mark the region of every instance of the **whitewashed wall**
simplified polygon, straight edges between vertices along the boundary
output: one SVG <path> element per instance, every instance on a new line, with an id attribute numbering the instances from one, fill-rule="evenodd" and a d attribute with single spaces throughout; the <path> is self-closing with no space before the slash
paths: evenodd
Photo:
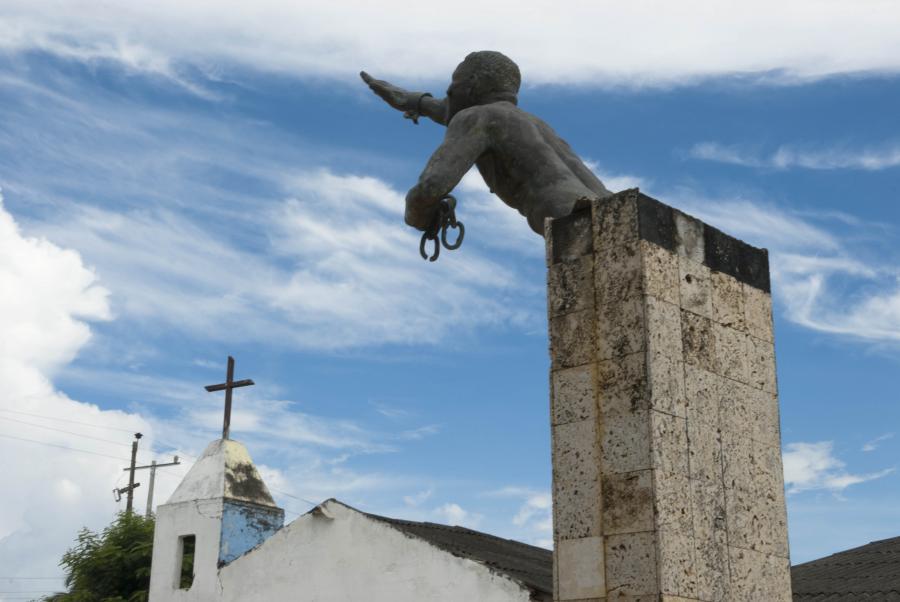
<path id="1" fill-rule="evenodd" d="M 222 601 L 227 602 L 268 602 L 285 600 L 309 602 L 346 602 L 351 601 L 382 602 L 456 602 L 463 601 L 496 602 L 529 602 L 529 591 L 514 581 L 476 562 L 451 555 L 422 540 L 408 537 L 390 526 L 334 501 L 324 504 L 325 511 L 334 519 L 305 514 L 252 551 L 219 570 Z"/>

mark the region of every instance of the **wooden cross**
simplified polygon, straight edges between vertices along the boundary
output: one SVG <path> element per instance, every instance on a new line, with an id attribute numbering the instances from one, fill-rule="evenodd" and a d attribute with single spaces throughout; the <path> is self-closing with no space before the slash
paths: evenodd
<path id="1" fill-rule="evenodd" d="M 236 388 L 254 385 L 253 380 L 247 379 L 238 381 L 234 381 L 234 367 L 235 361 L 233 357 L 228 356 L 227 371 L 226 382 L 219 384 L 206 386 L 205 389 L 209 392 L 225 390 L 225 407 L 222 439 L 229 439 L 232 401 L 232 390 Z"/>

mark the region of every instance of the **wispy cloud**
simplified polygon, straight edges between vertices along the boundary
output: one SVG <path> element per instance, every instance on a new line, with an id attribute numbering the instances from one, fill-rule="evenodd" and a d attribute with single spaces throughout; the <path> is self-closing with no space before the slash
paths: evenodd
<path id="1" fill-rule="evenodd" d="M 895 471 L 893 467 L 870 473 L 855 474 L 847 471 L 845 463 L 834 455 L 833 442 L 825 441 L 813 443 L 788 443 L 783 454 L 785 481 L 788 494 L 793 494 L 811 490 L 826 490 L 838 494 L 850 486 L 885 477 Z"/>
<path id="2" fill-rule="evenodd" d="M 521 62 L 527 82 L 599 85 L 661 85 L 724 74 L 762 74 L 768 80 L 795 81 L 838 73 L 897 70 L 900 66 L 895 32 L 900 28 L 900 11 L 889 1 L 861 9 L 851 0 L 832 1 L 798 0 L 788 12 L 777 1 L 766 0 L 712 12 L 704 0 L 687 0 L 676 4 L 580 3 L 567 10 L 509 10 L 504 6 L 486 10 L 483 4 L 467 0 L 441 10 L 392 1 L 375 4 L 353 1 L 325 3 L 266 0 L 246 5 L 197 0 L 187 5 L 176 0 L 161 0 L 150 5 L 106 6 L 84 0 L 64 3 L 49 11 L 42 4 L 26 0 L 9 0 L 0 12 L 0 47 L 7 51 L 38 50 L 84 61 L 115 60 L 129 67 L 190 83 L 190 69 L 201 69 L 212 79 L 235 73 L 235 66 L 308 76 L 353 79 L 361 67 L 379 75 L 446 80 L 456 63 L 471 49 L 490 47 L 504 50 Z M 426 62 L 408 52 L 409 47 L 429 47 L 429 58 Z M 843 31 L 843 43 L 834 44 L 834 31 Z"/>
<path id="3" fill-rule="evenodd" d="M 701 142 L 693 146 L 687 153 L 691 158 L 750 167 L 783 170 L 797 168 L 820 170 L 849 169 L 876 171 L 900 166 L 900 144 L 895 144 L 859 149 L 845 148 L 803 149 L 785 145 L 768 154 L 759 153 L 738 145 L 724 145 L 714 142 Z"/>
<path id="4" fill-rule="evenodd" d="M 861 451 L 866 452 L 870 452 L 874 451 L 878 448 L 879 444 L 890 439 L 894 438 L 894 433 L 886 433 L 875 438 L 867 442 L 862 446 Z"/>

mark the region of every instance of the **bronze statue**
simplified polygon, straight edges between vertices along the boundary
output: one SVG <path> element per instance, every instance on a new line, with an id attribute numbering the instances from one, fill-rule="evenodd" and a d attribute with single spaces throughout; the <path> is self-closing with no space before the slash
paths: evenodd
<path id="1" fill-rule="evenodd" d="M 435 226 L 442 202 L 474 164 L 491 190 L 508 205 L 518 210 L 536 233 L 543 234 L 545 217 L 555 218 L 570 214 L 579 200 L 608 196 L 612 194 L 548 124 L 517 107 L 517 96 L 521 80 L 519 68 L 511 59 L 494 50 L 470 53 L 454 72 L 445 98 L 439 100 L 424 92 L 410 92 L 361 72 L 361 77 L 378 96 L 416 122 L 421 115 L 448 127 L 444 141 L 431 157 L 418 182 L 406 195 L 405 222 L 426 233 Z"/>

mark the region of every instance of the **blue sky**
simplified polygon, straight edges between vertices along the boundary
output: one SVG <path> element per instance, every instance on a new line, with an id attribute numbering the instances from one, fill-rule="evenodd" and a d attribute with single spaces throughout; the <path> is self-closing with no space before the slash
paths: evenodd
<path id="1" fill-rule="evenodd" d="M 402 199 L 444 132 L 430 121 L 414 126 L 373 96 L 354 76 L 360 68 L 412 88 L 442 92 L 454 64 L 470 50 L 492 46 L 519 60 L 525 81 L 519 105 L 547 120 L 614 190 L 634 186 L 771 252 L 792 555 L 796 563 L 900 532 L 896 377 L 900 363 L 900 210 L 898 204 L 900 78 L 889 31 L 898 11 L 859 15 L 871 36 L 852 33 L 839 53 L 826 44 L 829 28 L 850 18 L 840 2 L 806 30 L 808 47 L 787 42 L 797 22 L 771 22 L 773 47 L 746 40 L 768 21 L 752 11 L 693 24 L 696 39 L 666 34 L 670 28 L 650 23 L 646 35 L 660 39 L 656 50 L 613 36 L 625 51 L 609 59 L 564 45 L 542 54 L 529 46 L 563 34 L 530 31 L 538 16 L 522 15 L 519 36 L 472 33 L 457 18 L 428 40 L 437 51 L 413 58 L 364 26 L 365 13 L 340 22 L 327 8 L 305 16 L 281 8 L 300 28 L 296 33 L 271 15 L 250 19 L 246 8 L 186 10 L 164 2 L 159 14 L 88 14 L 77 31 L 64 29 L 72 14 L 12 3 L 0 52 L 0 273 L 3 338 L 0 371 L 9 393 L 0 404 L 0 451 L 16 460 L 7 478 L 13 491 L 0 508 L 0 590 L 29 589 L 10 577 L 58 577 L 57 558 L 81 526 L 101 527 L 118 507 L 112 500 L 133 430 L 143 431 L 142 458 L 195 457 L 221 429 L 221 399 L 201 387 L 223 380 L 226 355 L 237 357 L 237 378 L 253 378 L 258 386 L 236 392 L 233 437 L 246 443 L 290 519 L 328 496 L 376 513 L 469 526 L 544 546 L 550 541 L 548 367 L 542 242 L 471 173 L 457 189 L 468 238 L 462 248 L 428 265 L 417 256 L 417 235 L 402 224 Z M 157 502 L 172 492 L 182 467 L 160 476 Z M 720 28 L 744 28 L 746 37 L 722 46 Z M 638 16 L 624 9 L 617 17 L 626 25 Z"/>

